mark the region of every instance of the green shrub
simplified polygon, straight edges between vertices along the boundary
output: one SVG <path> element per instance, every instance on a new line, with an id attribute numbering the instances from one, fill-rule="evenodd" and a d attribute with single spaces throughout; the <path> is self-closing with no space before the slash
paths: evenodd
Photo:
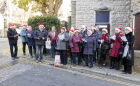
<path id="1" fill-rule="evenodd" d="M 28 25 L 32 26 L 34 29 L 38 29 L 38 24 L 44 24 L 46 28 L 50 30 L 52 26 L 55 26 L 57 30 L 60 28 L 60 21 L 57 17 L 57 16 L 50 14 L 48 14 L 44 16 L 40 16 L 30 17 L 28 20 Z"/>

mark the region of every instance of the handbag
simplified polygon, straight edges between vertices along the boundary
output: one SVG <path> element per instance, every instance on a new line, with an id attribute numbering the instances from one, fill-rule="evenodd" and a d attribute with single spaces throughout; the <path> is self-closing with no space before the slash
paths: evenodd
<path id="1" fill-rule="evenodd" d="M 51 42 L 49 38 L 47 38 L 46 43 L 46 49 L 51 49 Z"/>
<path id="2" fill-rule="evenodd" d="M 122 48 L 119 48 L 119 52 L 118 53 L 119 57 L 123 57 L 124 49 L 124 47 L 120 47 Z"/>

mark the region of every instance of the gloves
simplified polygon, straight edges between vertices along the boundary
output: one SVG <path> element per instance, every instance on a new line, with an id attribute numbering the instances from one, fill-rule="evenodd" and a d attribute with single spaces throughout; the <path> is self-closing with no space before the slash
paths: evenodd
<path id="1" fill-rule="evenodd" d="M 64 42 L 65 42 L 65 39 L 61 40 Z"/>

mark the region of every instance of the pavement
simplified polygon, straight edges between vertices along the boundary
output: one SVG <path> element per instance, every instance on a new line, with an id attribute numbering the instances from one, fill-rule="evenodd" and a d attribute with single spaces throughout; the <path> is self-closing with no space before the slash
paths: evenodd
<path id="1" fill-rule="evenodd" d="M 0 69 L 0 86 L 87 86 L 94 86 L 92 85 L 99 86 L 140 86 L 140 82 L 132 81 L 127 80 L 120 78 L 98 74 L 91 72 L 82 70 L 82 71 L 78 69 L 76 70 L 72 68 L 65 68 L 67 67 L 59 68 L 55 67 L 49 63 L 47 62 L 40 63 L 36 63 L 33 59 L 27 57 L 25 58 L 20 57 L 22 58 L 19 59 L 14 61 L 12 60 L 7 61 L 13 63 L 11 64 L 2 69 Z"/>
<path id="2" fill-rule="evenodd" d="M 124 73 L 120 70 L 121 71 L 113 69 L 109 69 L 109 67 L 104 67 L 100 68 L 100 67 L 96 65 L 95 64 L 93 68 L 83 67 L 85 66 L 80 66 L 76 65 L 78 66 L 73 66 L 70 64 L 69 64 L 65 66 L 62 66 L 62 68 L 71 69 L 78 70 L 82 70 L 96 73 L 103 74 L 109 76 L 111 76 L 125 79 L 133 81 L 137 81 L 140 82 L 140 73 L 133 72 L 132 74 L 122 74 Z M 52 65 L 54 65 L 54 58 L 50 58 L 49 55 L 46 60 Z"/>

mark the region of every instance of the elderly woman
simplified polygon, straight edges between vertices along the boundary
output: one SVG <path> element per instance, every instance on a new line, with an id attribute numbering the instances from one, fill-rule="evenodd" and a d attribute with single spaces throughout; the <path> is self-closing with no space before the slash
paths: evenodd
<path id="1" fill-rule="evenodd" d="M 100 45 L 98 43 L 99 39 L 100 41 L 101 35 L 98 30 L 99 29 L 95 27 L 97 26 L 91 26 L 92 34 L 93 38 L 96 38 L 96 49 L 95 53 L 96 53 L 94 57 L 93 58 L 94 63 L 98 62 L 96 61 L 99 60 L 99 47 Z"/>
<path id="2" fill-rule="evenodd" d="M 95 39 L 92 35 L 92 31 L 90 30 L 88 30 L 87 33 L 87 37 L 86 37 L 83 39 L 84 43 L 84 52 L 83 52 L 85 59 L 86 66 L 88 66 L 90 68 L 94 67 L 93 66 L 93 56 L 96 56 L 93 54 L 96 54 L 92 51 L 94 50 L 95 52 L 96 48 L 96 37 Z"/>
<path id="3" fill-rule="evenodd" d="M 55 53 L 56 41 L 58 37 L 58 33 L 55 28 L 55 26 L 53 26 L 51 31 L 49 32 L 48 36 L 51 42 L 51 50 L 50 48 L 51 57 L 55 58 L 53 57 L 55 57 Z"/>
<path id="4" fill-rule="evenodd" d="M 31 26 L 28 26 L 27 29 L 27 39 L 29 51 L 30 56 L 33 57 L 33 49 L 34 51 L 34 56 L 35 54 L 35 44 L 34 35 L 34 31 Z"/>
<path id="5" fill-rule="evenodd" d="M 102 33 L 101 40 L 98 41 L 98 42 L 100 45 L 100 58 L 99 62 L 100 66 L 105 66 L 106 64 L 105 65 L 106 58 L 109 52 L 110 47 L 110 43 L 109 39 L 108 30 L 106 29 L 102 29 Z"/>
<path id="6" fill-rule="evenodd" d="M 132 28 L 128 27 L 126 27 L 125 30 L 125 36 L 124 36 L 126 40 L 123 40 L 123 43 L 125 47 L 124 48 L 123 58 L 124 72 L 124 73 L 128 74 L 126 73 L 131 74 L 132 72 L 132 68 L 134 56 L 133 55 L 134 51 L 133 47 L 134 41 L 133 31 Z"/>
<path id="7" fill-rule="evenodd" d="M 81 64 L 81 57 L 79 56 L 80 50 L 80 43 L 82 43 L 82 36 L 80 34 L 80 29 L 75 29 L 74 33 L 71 37 L 70 40 L 70 44 L 72 55 L 72 60 L 74 61 L 72 61 L 74 65 L 79 64 Z M 77 60 L 78 60 L 78 61 L 77 62 Z"/>
<path id="8" fill-rule="evenodd" d="M 61 28 L 61 33 L 59 33 L 57 41 L 57 45 L 56 49 L 57 49 L 60 55 L 61 63 L 61 64 L 66 65 L 67 63 L 67 52 L 66 54 L 67 47 L 67 43 L 69 40 L 69 36 L 67 32 L 66 34 L 66 28 L 64 27 Z"/>
<path id="9" fill-rule="evenodd" d="M 120 50 L 122 46 L 122 39 L 120 38 L 124 35 L 121 33 L 122 28 L 120 27 L 116 28 L 115 29 L 115 35 L 110 38 L 113 45 L 110 51 L 109 55 L 111 59 L 111 64 L 110 62 L 111 66 L 110 64 L 110 69 L 114 69 L 114 67 L 117 71 L 118 70 L 120 69 L 120 65 L 121 59 L 122 58 L 120 54 Z"/>

